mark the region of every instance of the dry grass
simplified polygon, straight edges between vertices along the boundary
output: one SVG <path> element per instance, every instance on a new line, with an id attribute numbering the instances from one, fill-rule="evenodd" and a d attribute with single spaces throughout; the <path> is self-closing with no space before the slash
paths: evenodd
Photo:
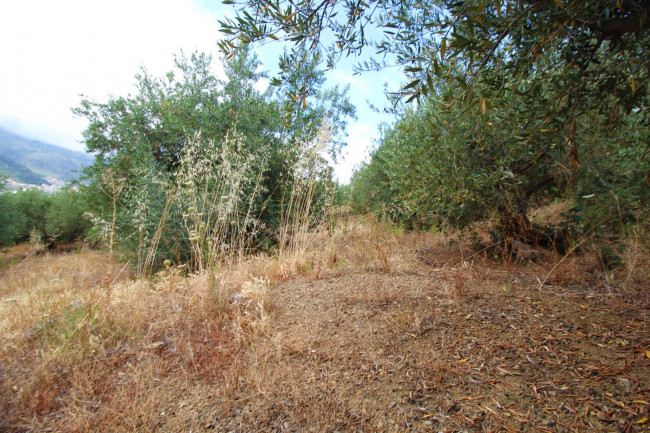
<path id="1" fill-rule="evenodd" d="M 191 380 L 214 381 L 222 379 L 227 365 L 243 344 L 234 336 L 227 316 L 205 276 L 182 277 L 173 272 L 157 275 L 153 281 L 129 279 L 124 265 L 112 262 L 105 253 L 85 252 L 79 255 L 43 256 L 30 259 L 6 272 L 0 281 L 1 304 L 0 323 L 3 340 L 1 355 L 3 388 L 2 395 L 3 429 L 36 430 L 53 425 L 65 431 L 82 431 L 113 426 L 117 429 L 148 431 L 155 427 L 159 415 L 158 406 L 166 397 L 164 389 L 170 384 Z"/>
<path id="2" fill-rule="evenodd" d="M 472 382 L 480 376 L 481 362 L 513 371 L 492 359 L 513 341 L 542 338 L 525 327 L 556 326 L 525 314 L 526 307 L 554 306 L 543 313 L 581 324 L 587 321 L 562 310 L 567 306 L 579 313 L 597 311 L 599 295 L 613 311 L 627 311 L 631 320 L 601 316 L 641 336 L 647 309 L 648 252 L 638 238 L 631 239 L 623 256 L 626 264 L 612 273 L 601 271 L 593 253 L 567 258 L 565 267 L 540 290 L 536 284 L 556 263 L 523 266 L 496 264 L 479 255 L 468 259 L 467 246 L 449 246 L 448 238 L 436 233 L 405 234 L 369 220 L 353 219 L 309 234 L 301 248 L 286 250 L 281 257 L 256 256 L 237 261 L 220 270 L 186 276 L 174 268 L 144 280 L 133 280 L 124 264 L 115 263 L 107 254 L 88 250 L 78 254 L 36 256 L 12 266 L 0 276 L 0 431 L 368 431 L 428 430 L 434 419 L 441 431 L 482 429 L 454 416 L 461 390 L 469 398 L 486 392 L 505 404 L 500 391 Z M 477 337 L 502 324 L 505 319 L 519 330 L 506 329 L 509 340 L 497 337 L 498 347 L 487 341 L 478 346 Z M 628 346 L 645 344 L 633 337 L 616 334 Z M 638 384 L 649 380 L 633 366 Z M 482 426 L 499 426 L 496 419 Z M 528 318 L 521 323 L 512 321 L 519 316 Z M 487 322 L 474 323 L 475 316 Z M 609 326 L 604 319 L 597 326 Z"/>
<path id="3" fill-rule="evenodd" d="M 2 388 L 2 428 L 8 430 L 38 430 L 47 426 L 66 431 L 101 429 L 155 431 L 164 406 L 174 399 L 179 386 L 196 389 L 196 384 L 220 383 L 220 393 L 226 398 L 241 386 L 241 370 L 245 364 L 256 389 L 278 382 L 282 376 L 269 379 L 255 365 L 268 355 L 269 347 L 256 345 L 254 341 L 267 337 L 274 307 L 270 287 L 300 273 L 319 279 L 321 271 L 339 273 L 368 268 L 394 273 L 408 265 L 408 253 L 396 234 L 379 225 L 356 222 L 338 227 L 332 234 L 324 230 L 308 234 L 302 248 L 289 250 L 279 257 L 257 256 L 234 262 L 219 271 L 204 272 L 187 277 L 172 269 L 148 279 L 132 280 L 126 264 L 115 263 L 105 252 L 85 251 L 80 254 L 46 255 L 31 257 L 5 271 L 0 280 L 0 331 L 3 337 L 0 355 Z M 253 358 L 245 354 L 253 347 Z"/>

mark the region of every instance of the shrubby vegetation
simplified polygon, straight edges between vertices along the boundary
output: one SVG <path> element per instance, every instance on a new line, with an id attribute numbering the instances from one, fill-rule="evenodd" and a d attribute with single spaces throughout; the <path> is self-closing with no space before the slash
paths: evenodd
<path id="1" fill-rule="evenodd" d="M 90 121 L 84 135 L 89 151 L 97 152 L 96 161 L 86 172 L 86 184 L 81 188 L 89 202 L 88 214 L 93 223 L 92 237 L 105 240 L 110 249 L 121 253 L 142 272 L 153 266 L 188 263 L 197 270 L 212 266 L 224 257 L 267 248 L 280 243 L 289 222 L 305 212 L 313 219 L 303 222 L 310 225 L 323 214 L 335 188 L 324 154 L 336 152 L 338 138 L 354 110 L 345 97 L 345 90 L 322 88 L 322 73 L 312 69 L 302 75 L 315 90 L 313 96 L 300 102 L 301 109 L 293 112 L 283 109 L 293 103 L 291 87 L 282 87 L 279 92 L 260 93 L 255 86 L 262 76 L 257 61 L 245 47 L 225 63 L 226 80 L 219 79 L 213 74 L 210 57 L 202 54 L 176 57 L 175 70 L 157 79 L 144 72 L 137 77 L 138 94 L 111 99 L 104 103 L 86 100 L 74 111 Z"/>
<path id="2" fill-rule="evenodd" d="M 374 48 L 376 57 L 358 66 L 358 72 L 399 65 L 409 80 L 392 96 L 398 121 L 386 130 L 370 162 L 355 175 L 350 192 L 355 209 L 379 213 L 410 226 L 439 224 L 463 229 L 480 220 L 491 219 L 496 242 L 512 240 L 552 247 L 563 253 L 571 243 L 571 233 L 618 230 L 628 223 L 648 219 L 648 132 L 650 126 L 648 81 L 650 68 L 647 2 L 635 0 L 581 1 L 509 1 L 475 0 L 467 1 L 289 2 L 240 0 L 241 11 L 235 18 L 221 22 L 226 38 L 220 46 L 228 53 L 240 43 L 280 39 L 293 45 L 283 64 L 289 71 L 302 62 L 324 62 L 333 68 L 341 57 Z M 561 227 L 539 226 L 529 220 L 530 207 L 554 199 L 571 201 L 573 208 Z M 402 102 L 418 102 L 418 106 L 404 106 Z M 280 78 L 292 77 L 285 71 Z"/>
<path id="3" fill-rule="evenodd" d="M 472 0 L 468 1 L 341 2 L 236 1 L 242 6 L 236 19 L 222 21 L 225 79 L 216 78 L 207 55 L 177 56 L 174 70 L 159 78 L 144 72 L 137 76 L 137 93 L 100 102 L 85 100 L 74 111 L 90 123 L 84 134 L 88 150 L 97 155 L 82 184 L 83 205 L 62 194 L 55 205 L 46 205 L 37 195 L 3 199 L 5 209 L 20 208 L 19 214 L 1 228 L 9 242 L 27 239 L 31 230 L 59 239 L 80 237 L 87 227 L 73 222 L 85 218 L 91 222 L 90 239 L 100 239 L 142 271 L 166 263 L 189 263 L 193 269 L 204 269 L 231 255 L 286 245 L 298 227 L 311 227 L 345 191 L 355 211 L 376 213 L 408 227 L 446 226 L 463 230 L 482 220 L 491 220 L 494 241 L 507 247 L 514 241 L 542 245 L 565 253 L 579 234 L 623 231 L 631 223 L 646 222 L 648 210 L 649 59 L 648 4 L 642 1 L 562 2 Z M 357 54 L 371 46 L 379 56 L 357 67 L 359 72 L 394 65 L 401 67 L 408 81 L 391 97 L 398 120 L 384 129 L 380 144 L 346 189 L 337 188 L 323 154 L 337 152 L 348 117 L 355 115 L 343 89 L 325 89 L 321 64 L 332 69 L 343 55 Z M 279 40 L 290 44 L 280 60 L 280 75 L 271 79 L 274 91 L 259 92 L 255 86 L 264 75 L 248 46 L 258 40 Z M 531 208 L 556 200 L 570 201 L 570 212 L 551 225 L 541 225 L 530 219 Z M 36 223 L 35 214 L 48 216 Z"/>
<path id="4" fill-rule="evenodd" d="M 346 89 L 324 88 L 323 72 L 311 67 L 300 72 L 300 86 L 307 85 L 315 92 L 308 98 L 297 99 L 295 86 L 283 86 L 262 93 L 255 88 L 263 74 L 255 57 L 244 47 L 225 63 L 225 79 L 216 78 L 210 56 L 198 53 L 176 56 L 174 70 L 162 77 L 152 77 L 144 70 L 137 77 L 137 93 L 100 102 L 85 99 L 73 111 L 90 122 L 84 133 L 87 150 L 95 153 L 95 162 L 87 168 L 76 190 L 68 189 L 52 196 L 36 190 L 1 195 L 0 241 L 5 245 L 37 239 L 48 244 L 83 239 L 101 242 L 142 273 L 163 265 L 189 265 L 190 269 L 201 270 L 217 266 L 221 261 L 262 250 L 292 248 L 303 231 L 313 227 L 327 215 L 338 192 L 326 156 L 336 157 L 348 118 L 354 117 L 354 109 L 346 98 Z"/>
<path id="5" fill-rule="evenodd" d="M 618 114 L 616 120 L 600 113 L 598 107 L 586 108 L 568 124 L 565 117 L 545 118 L 547 104 L 561 103 L 562 94 L 550 84 L 536 101 L 532 99 L 525 83 L 505 84 L 502 94 L 491 99 L 491 106 L 482 113 L 462 107 L 440 111 L 444 101 L 438 94 L 430 94 L 418 108 L 406 108 L 396 124 L 385 130 L 380 145 L 374 152 L 370 161 L 355 174 L 351 187 L 352 202 L 357 211 L 385 213 L 395 221 L 408 225 L 444 225 L 463 230 L 478 220 L 493 219 L 501 234 L 545 244 L 552 241 L 562 253 L 568 247 L 557 236 L 557 227 L 537 227 L 527 218 L 532 207 L 556 199 L 566 199 L 572 203 L 571 214 L 563 219 L 574 231 L 587 232 L 595 228 L 619 230 L 622 224 L 638 222 L 648 211 L 648 185 L 645 177 L 650 167 L 642 157 L 649 139 L 643 116 L 638 110 Z M 581 149 L 580 155 L 571 153 L 577 148 Z"/>
<path id="6" fill-rule="evenodd" d="M 9 246 L 36 238 L 48 245 L 72 242 L 83 238 L 90 226 L 89 222 L 84 216 L 86 206 L 84 197 L 78 190 L 67 188 L 51 195 L 36 189 L 22 190 L 14 193 L 8 192 L 0 193 L 0 246 Z"/>

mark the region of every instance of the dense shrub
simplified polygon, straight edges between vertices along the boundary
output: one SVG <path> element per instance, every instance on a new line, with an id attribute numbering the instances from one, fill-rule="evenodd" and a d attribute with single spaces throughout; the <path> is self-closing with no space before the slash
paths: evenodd
<path id="1" fill-rule="evenodd" d="M 353 206 L 359 211 L 384 213 L 396 221 L 412 224 L 443 224 L 458 229 L 468 228 L 476 221 L 491 219 L 499 233 L 497 239 L 515 237 L 530 243 L 541 241 L 553 246 L 563 243 L 561 250 L 566 250 L 569 231 L 579 234 L 618 231 L 647 217 L 650 198 L 647 175 L 650 170 L 650 160 L 644 156 L 649 138 L 646 113 L 636 110 L 603 113 L 600 101 L 585 102 L 580 111 L 557 117 L 545 117 L 548 104 L 563 104 L 563 91 L 550 76 L 535 88 L 536 99 L 530 99 L 532 81 L 506 82 L 501 95 L 492 95 L 489 109 L 468 110 L 461 106 L 441 110 L 443 99 L 432 93 L 420 107 L 404 110 L 395 124 L 385 130 L 379 146 L 374 152 L 370 161 L 354 175 L 351 187 Z M 531 208 L 555 199 L 566 200 L 572 204 L 571 216 L 559 227 L 537 227 L 528 218 Z M 560 232 L 564 238 L 560 240 L 554 233 Z"/>
<path id="2" fill-rule="evenodd" d="M 70 188 L 66 188 L 49 197 L 50 205 L 45 216 L 45 232 L 50 239 L 59 242 L 72 242 L 84 238 L 90 226 L 90 222 L 84 214 L 87 210 L 85 199 L 79 191 Z"/>
<path id="3" fill-rule="evenodd" d="M 136 77 L 138 93 L 101 102 L 84 100 L 75 112 L 89 121 L 84 137 L 89 150 L 96 152 L 96 162 L 86 170 L 83 191 L 87 199 L 89 217 L 92 222 L 91 237 L 103 240 L 109 248 L 131 262 L 140 272 L 165 262 L 188 263 L 194 269 L 202 269 L 217 256 L 267 247 L 280 242 L 281 228 L 301 204 L 292 203 L 292 197 L 309 195 L 309 215 L 321 216 L 333 188 L 332 174 L 324 155 L 336 153 L 337 138 L 353 110 L 343 92 L 336 89 L 321 90 L 323 74 L 313 70 L 304 71 L 303 78 L 313 89 L 312 97 L 301 101 L 299 110 L 286 110 L 284 97 L 293 93 L 292 88 L 282 87 L 277 93 L 257 91 L 256 82 L 264 76 L 257 71 L 259 63 L 247 50 L 241 50 L 225 64 L 226 80 L 215 77 L 209 55 L 177 56 L 174 70 L 163 77 L 151 77 L 146 72 Z M 309 188 L 303 190 L 303 179 L 310 179 Z M 317 138 L 326 129 L 327 140 Z"/>
<path id="4" fill-rule="evenodd" d="M 85 201 L 81 193 L 68 187 L 51 196 L 37 189 L 22 190 L 15 192 L 4 191 L 0 196 L 0 246 L 8 246 L 18 243 L 27 242 L 34 236 L 49 244 L 56 242 L 70 242 L 83 239 L 89 227 L 89 220 L 84 216 L 85 208 Z"/>

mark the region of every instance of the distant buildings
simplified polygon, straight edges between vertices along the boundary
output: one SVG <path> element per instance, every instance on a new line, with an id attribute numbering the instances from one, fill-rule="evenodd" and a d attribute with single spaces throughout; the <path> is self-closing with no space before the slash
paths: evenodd
<path id="1" fill-rule="evenodd" d="M 16 192 L 20 190 L 37 189 L 45 192 L 49 194 L 56 192 L 65 186 L 65 182 L 54 178 L 47 178 L 48 182 L 40 185 L 35 185 L 17 182 L 9 178 L 7 178 L 3 189 L 9 192 Z"/>

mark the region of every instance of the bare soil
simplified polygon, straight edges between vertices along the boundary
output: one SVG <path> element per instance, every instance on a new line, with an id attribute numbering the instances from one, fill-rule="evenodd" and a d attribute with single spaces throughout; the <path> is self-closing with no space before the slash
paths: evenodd
<path id="1" fill-rule="evenodd" d="M 113 305 L 138 305 L 139 327 L 123 335 L 131 335 L 83 357 L 73 365 L 48 366 L 49 371 L 64 371 L 49 388 L 34 388 L 51 394 L 47 408 L 10 400 L 45 371 L 28 356 L 17 361 L 6 339 L 0 361 L 0 378 L 4 385 L 0 431 L 335 432 L 516 432 L 647 432 L 650 403 L 650 294 L 647 268 L 610 274 L 601 271 L 593 257 L 574 257 L 563 261 L 523 265 L 500 264 L 480 255 L 468 258 L 459 248 L 403 236 L 399 238 L 401 261 L 391 261 L 396 251 L 382 250 L 368 265 L 352 266 L 336 254 L 297 277 L 272 279 L 267 315 L 256 316 L 244 305 L 233 303 L 221 310 L 209 310 L 210 292 L 193 279 L 170 277 L 151 287 L 137 283 L 111 293 Z M 111 323 L 127 323 L 129 311 L 110 313 Z M 24 363 L 25 381 L 19 384 L 12 362 Z M 2 296 L 16 296 L 8 287 Z M 115 265 L 110 275 L 121 275 Z M 22 354 L 32 349 L 26 342 Z"/>
<path id="2" fill-rule="evenodd" d="M 501 431 L 586 432 L 647 431 L 650 400 L 650 335 L 648 331 L 648 285 L 624 291 L 579 281 L 564 286 L 538 285 L 543 268 L 508 267 L 487 261 L 465 265 L 455 249 L 441 247 L 417 252 L 421 262 L 408 271 L 390 272 L 374 269 L 351 272 L 329 271 L 317 279 L 305 275 L 278 285 L 274 290 L 272 327 L 245 354 L 238 388 L 228 397 L 197 412 L 210 413 L 209 429 L 225 432 L 264 431 L 412 431 L 459 432 Z"/>

